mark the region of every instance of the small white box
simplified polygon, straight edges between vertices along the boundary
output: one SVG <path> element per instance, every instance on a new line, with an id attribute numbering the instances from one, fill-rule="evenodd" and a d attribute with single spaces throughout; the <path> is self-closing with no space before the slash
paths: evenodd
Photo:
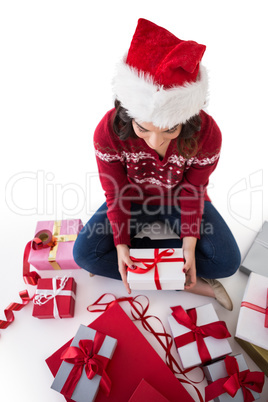
<path id="1" fill-rule="evenodd" d="M 178 347 L 177 350 L 184 370 L 193 367 L 202 365 L 202 361 L 199 354 L 196 341 L 187 344 L 181 347 Z M 211 357 L 211 361 L 220 358 L 224 357 L 232 352 L 229 342 L 226 338 L 222 339 L 217 339 L 211 336 L 208 336 L 203 338 L 206 346 L 208 350 Z M 219 319 L 214 308 L 212 304 L 209 304 L 201 306 L 195 308 L 197 316 L 196 326 L 200 326 L 219 321 Z M 185 326 L 178 323 L 175 318 L 171 314 L 168 319 L 172 334 L 174 339 L 191 331 L 190 329 Z"/>
<path id="2" fill-rule="evenodd" d="M 228 374 L 226 368 L 224 360 L 222 360 L 206 366 L 203 369 L 206 377 L 209 382 L 214 382 L 219 379 L 227 377 L 228 379 Z M 226 392 L 217 397 L 212 400 L 215 402 L 244 402 L 244 398 L 243 393 L 240 387 L 234 397 L 232 397 Z M 237 354 L 239 355 L 234 356 L 237 362 L 240 372 L 248 370 L 248 367 L 242 354 Z M 260 399 L 260 394 L 255 391 L 250 390 L 255 400 Z"/>
<path id="3" fill-rule="evenodd" d="M 182 248 L 176 248 L 174 249 L 158 249 L 159 254 L 160 254 L 168 250 L 173 250 L 172 255 L 163 255 L 162 260 L 164 260 L 157 263 L 157 267 L 159 275 L 159 281 L 162 290 L 180 290 L 184 289 L 185 275 L 182 270 L 184 264 Z M 131 289 L 146 290 L 156 290 L 157 288 L 155 281 L 155 268 L 153 268 L 144 273 L 141 274 L 129 271 L 128 270 L 127 279 Z M 130 256 L 141 260 L 137 262 L 135 260 L 133 264 L 146 270 L 146 266 L 140 261 L 144 261 L 145 263 L 151 265 L 155 258 L 155 249 L 130 249 Z M 178 261 L 171 261 L 175 258 L 180 260 Z"/>

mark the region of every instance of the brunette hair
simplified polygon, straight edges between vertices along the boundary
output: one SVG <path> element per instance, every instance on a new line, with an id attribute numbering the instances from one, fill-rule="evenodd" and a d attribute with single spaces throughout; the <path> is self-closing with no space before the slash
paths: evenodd
<path id="1" fill-rule="evenodd" d="M 189 119 L 185 124 L 183 124 L 181 132 L 177 139 L 178 153 L 184 157 L 188 159 L 197 153 L 197 148 L 198 132 L 200 131 L 202 122 L 199 113 Z M 115 114 L 113 120 L 113 129 L 120 139 L 121 140 L 125 140 L 128 138 L 139 138 L 135 133 L 133 129 L 132 122 L 132 118 L 128 114 L 126 109 L 122 107 L 121 102 L 115 99 Z"/>

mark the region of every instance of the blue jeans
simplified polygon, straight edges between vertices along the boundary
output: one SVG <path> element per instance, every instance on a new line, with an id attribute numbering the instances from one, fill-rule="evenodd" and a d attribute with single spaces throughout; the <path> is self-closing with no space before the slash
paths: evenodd
<path id="1" fill-rule="evenodd" d="M 211 279 L 228 277 L 234 274 L 240 265 L 241 257 L 237 244 L 229 228 L 221 216 L 210 201 L 205 201 L 204 213 L 202 218 L 200 239 L 197 240 L 196 251 L 196 262 L 197 276 Z M 105 202 L 83 228 L 79 234 L 75 243 L 73 253 L 75 262 L 82 268 L 94 274 L 117 279 L 121 279 L 118 269 L 117 256 L 117 252 L 114 244 L 112 230 L 107 215 L 107 207 Z M 180 215 L 176 207 L 166 206 L 147 205 L 147 209 L 145 212 L 142 205 L 133 203 L 131 209 L 131 220 L 129 224 L 132 248 L 178 248 L 182 247 L 182 239 L 166 239 L 152 240 L 148 237 L 138 238 L 133 237 L 143 228 L 157 221 L 162 221 L 177 234 L 180 235 Z"/>

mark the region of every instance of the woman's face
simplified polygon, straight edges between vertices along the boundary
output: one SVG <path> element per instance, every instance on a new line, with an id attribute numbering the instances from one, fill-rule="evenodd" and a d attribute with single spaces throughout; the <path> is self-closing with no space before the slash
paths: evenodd
<path id="1" fill-rule="evenodd" d="M 161 149 L 167 147 L 171 140 L 178 137 L 180 133 L 182 128 L 182 124 L 179 124 L 170 129 L 166 128 L 159 128 L 150 123 L 137 123 L 133 118 L 132 122 L 133 128 L 136 135 L 144 140 L 150 148 L 161 151 Z"/>

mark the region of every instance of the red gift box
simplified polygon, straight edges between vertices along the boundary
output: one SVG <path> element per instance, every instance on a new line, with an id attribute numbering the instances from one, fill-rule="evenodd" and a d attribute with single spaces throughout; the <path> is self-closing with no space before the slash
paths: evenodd
<path id="1" fill-rule="evenodd" d="M 105 334 L 117 339 L 118 343 L 112 360 L 107 369 L 107 373 L 113 385 L 109 398 L 100 390 L 96 398 L 95 402 L 111 402 L 128 401 L 136 389 L 138 383 L 144 378 L 150 385 L 154 387 L 165 397 L 171 402 L 176 402 L 179 400 L 186 402 L 193 401 L 193 399 L 139 330 L 119 305 L 115 303 L 97 319 L 88 326 Z M 61 363 L 60 357 L 63 351 L 70 345 L 71 340 L 52 355 L 46 361 L 53 375 L 55 376 Z"/>
<path id="2" fill-rule="evenodd" d="M 73 278 L 69 277 L 56 277 L 52 278 L 48 278 L 40 279 L 38 281 L 36 292 L 33 301 L 34 305 L 32 314 L 33 316 L 41 319 L 50 318 L 70 318 L 74 316 L 74 312 L 76 289 L 76 283 Z"/>

